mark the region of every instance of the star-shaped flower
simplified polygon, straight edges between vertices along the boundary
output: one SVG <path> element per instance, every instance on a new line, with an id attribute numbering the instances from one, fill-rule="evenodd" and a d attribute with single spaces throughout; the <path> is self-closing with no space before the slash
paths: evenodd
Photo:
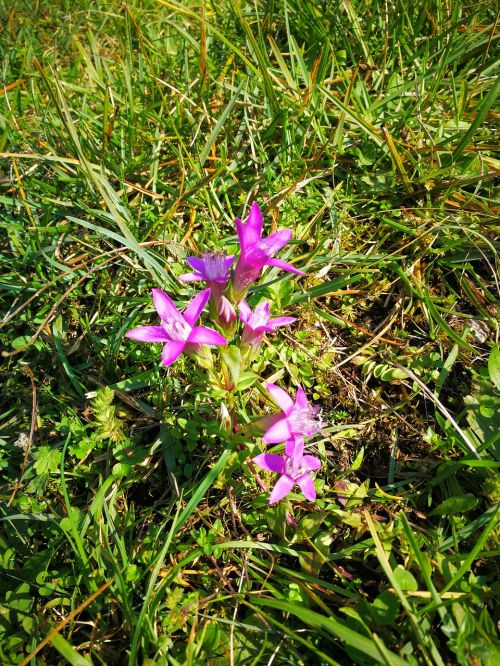
<path id="1" fill-rule="evenodd" d="M 269 453 L 261 454 L 253 458 L 253 462 L 263 468 L 281 475 L 274 487 L 269 498 L 269 504 L 274 504 L 282 499 L 291 492 L 295 485 L 298 484 L 305 498 L 314 502 L 316 498 L 316 490 L 310 472 L 318 470 L 321 466 L 321 462 L 317 457 L 310 455 L 304 455 L 304 443 L 303 438 L 290 442 L 291 455 L 282 456 Z"/>
<path id="2" fill-rule="evenodd" d="M 269 383 L 265 385 L 277 404 L 281 407 L 282 411 L 279 419 L 274 422 L 265 433 L 263 437 L 263 441 L 270 444 L 284 442 L 291 440 L 297 441 L 304 435 L 310 437 L 316 432 L 321 429 L 320 408 L 309 403 L 302 388 L 299 386 L 296 393 L 295 403 L 286 391 L 274 384 Z"/>
<path id="3" fill-rule="evenodd" d="M 267 300 L 258 304 L 253 312 L 247 303 L 244 300 L 239 303 L 239 317 L 244 325 L 244 330 L 242 336 L 242 341 L 243 345 L 249 345 L 258 346 L 266 332 L 273 332 L 276 328 L 290 324 L 295 321 L 295 317 L 282 317 L 270 318 L 270 306 Z"/>
<path id="4" fill-rule="evenodd" d="M 203 254 L 202 258 L 192 257 L 188 257 L 186 261 L 194 271 L 179 276 L 179 280 L 187 282 L 202 280 L 209 284 L 213 283 L 225 285 L 229 278 L 229 270 L 235 259 L 235 255 L 226 256 L 225 252 L 208 252 Z"/>
<path id="5" fill-rule="evenodd" d="M 203 326 L 195 326 L 195 323 L 210 297 L 210 288 L 200 292 L 188 305 L 182 314 L 177 308 L 169 296 L 159 289 L 152 289 L 152 295 L 154 304 L 161 321 L 161 326 L 141 326 L 133 329 L 126 333 L 126 337 L 143 342 L 154 342 L 163 343 L 162 360 L 163 365 L 168 366 L 175 362 L 183 352 L 191 352 L 196 349 L 195 345 L 224 345 L 228 342 L 224 337 L 214 330 Z"/>
<path id="6" fill-rule="evenodd" d="M 255 201 L 251 207 L 250 213 L 245 224 L 238 217 L 235 222 L 238 238 L 241 248 L 241 252 L 234 271 L 233 287 L 236 295 L 241 297 L 252 283 L 258 278 L 264 266 L 274 266 L 295 274 L 304 275 L 304 273 L 287 262 L 274 258 L 273 255 L 285 246 L 290 240 L 292 236 L 292 231 L 288 229 L 279 230 L 267 238 L 262 238 L 262 229 L 263 221 L 260 208 Z"/>

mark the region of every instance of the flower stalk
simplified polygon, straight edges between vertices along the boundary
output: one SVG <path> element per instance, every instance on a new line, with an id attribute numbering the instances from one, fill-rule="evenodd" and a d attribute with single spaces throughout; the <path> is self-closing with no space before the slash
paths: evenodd
<path id="1" fill-rule="evenodd" d="M 206 371 L 208 385 L 225 396 L 218 409 L 222 435 L 234 444 L 236 434 L 240 450 L 247 448 L 240 438 L 250 435 L 251 428 L 240 424 L 238 404 L 241 393 L 250 389 L 258 378 L 246 368 L 258 356 L 264 336 L 274 334 L 279 328 L 293 324 L 297 318 L 283 315 L 271 316 L 272 304 L 268 301 L 259 301 L 252 306 L 246 299 L 265 267 L 274 267 L 296 275 L 305 275 L 302 271 L 274 256 L 292 239 L 291 229 L 281 229 L 267 237 L 263 237 L 263 218 L 259 206 L 254 202 L 244 223 L 237 217 L 235 224 L 240 251 L 237 257 L 224 251 L 206 252 L 200 257 L 187 257 L 191 271 L 180 276 L 179 280 L 184 283 L 204 283 L 205 289 L 198 293 L 181 312 L 166 293 L 156 288 L 152 290 L 153 303 L 161 325 L 135 327 L 125 335 L 136 342 L 162 343 L 161 364 L 170 368 L 183 353 Z M 276 384 L 267 383 L 266 388 L 281 410 L 277 413 L 263 417 L 254 424 L 262 434 L 262 445 L 283 444 L 284 455 L 264 452 L 245 460 L 260 489 L 267 493 L 267 486 L 258 474 L 257 467 L 279 475 L 269 497 L 269 503 L 274 504 L 286 498 L 297 485 L 308 501 L 315 502 L 316 491 L 312 474 L 320 469 L 321 461 L 306 451 L 306 440 L 314 436 L 321 428 L 320 409 L 309 403 L 302 387 L 298 387 L 294 398 Z M 197 324 L 207 307 L 214 328 Z"/>

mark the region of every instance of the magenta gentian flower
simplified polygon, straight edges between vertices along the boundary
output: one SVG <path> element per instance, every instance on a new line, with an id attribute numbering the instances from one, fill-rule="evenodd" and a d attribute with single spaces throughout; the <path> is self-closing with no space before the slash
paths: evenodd
<path id="1" fill-rule="evenodd" d="M 225 285 L 229 278 L 229 270 L 235 259 L 234 255 L 228 256 L 223 252 L 209 252 L 203 254 L 203 258 L 189 257 L 186 260 L 193 270 L 193 272 L 179 276 L 179 280 L 187 282 L 202 280 L 209 284 L 213 283 Z"/>
<path id="2" fill-rule="evenodd" d="M 304 275 L 304 273 L 285 261 L 273 258 L 273 255 L 286 245 L 292 237 L 292 231 L 288 229 L 279 230 L 267 238 L 262 238 L 262 215 L 258 205 L 255 201 L 251 207 L 250 213 L 245 224 L 238 217 L 235 222 L 238 238 L 241 248 L 241 252 L 235 268 L 233 286 L 235 295 L 241 297 L 247 289 L 258 277 L 265 266 L 274 266 L 295 274 Z"/>
<path id="3" fill-rule="evenodd" d="M 321 429 L 320 408 L 309 403 L 302 388 L 299 386 L 296 393 L 295 403 L 288 393 L 273 383 L 269 383 L 265 386 L 282 410 L 281 415 L 268 429 L 263 436 L 263 441 L 270 444 L 274 443 L 287 442 L 287 454 L 289 451 L 288 440 L 297 441 L 304 435 L 310 437 Z"/>
<path id="4" fill-rule="evenodd" d="M 289 494 L 297 483 L 306 499 L 313 502 L 316 498 L 316 492 L 313 479 L 309 473 L 319 469 L 321 465 L 320 461 L 317 457 L 310 455 L 304 455 L 304 443 L 303 438 L 295 441 L 291 455 L 282 456 L 268 453 L 261 454 L 253 458 L 253 462 L 263 468 L 281 475 L 274 487 L 269 498 L 269 504 L 273 504 L 279 501 Z"/>
<path id="5" fill-rule="evenodd" d="M 244 346 L 252 345 L 256 348 L 261 342 L 263 337 L 266 332 L 273 332 L 276 328 L 290 324 L 295 321 L 295 317 L 284 317 L 270 318 L 270 307 L 269 302 L 265 301 L 258 304 L 253 312 L 246 301 L 242 300 L 238 306 L 240 311 L 239 316 L 244 325 L 244 330 L 242 336 L 242 342 Z"/>
<path id="6" fill-rule="evenodd" d="M 193 268 L 193 272 L 184 274 L 179 276 L 179 280 L 186 282 L 191 282 L 203 280 L 211 290 L 211 298 L 216 314 L 220 307 L 220 302 L 229 278 L 229 272 L 235 258 L 235 255 L 228 256 L 223 252 L 209 252 L 203 254 L 203 258 L 191 257 L 187 258 L 188 264 Z"/>
<path id="7" fill-rule="evenodd" d="M 154 304 L 161 321 L 161 326 L 140 326 L 127 332 L 125 336 L 134 340 L 144 342 L 163 342 L 162 361 L 163 365 L 168 366 L 175 362 L 183 352 L 194 352 L 197 345 L 227 345 L 226 339 L 216 331 L 202 326 L 195 326 L 195 323 L 210 297 L 210 289 L 205 290 L 198 294 L 187 306 L 182 315 L 171 300 L 161 289 L 152 289 L 152 295 Z"/>

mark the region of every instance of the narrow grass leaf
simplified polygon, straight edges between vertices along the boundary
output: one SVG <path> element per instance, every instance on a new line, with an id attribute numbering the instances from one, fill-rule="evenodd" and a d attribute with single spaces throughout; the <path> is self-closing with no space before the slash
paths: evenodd
<path id="1" fill-rule="evenodd" d="M 383 658 L 377 645 L 373 640 L 354 630 L 342 621 L 331 615 L 327 617 L 321 614 L 296 604 L 281 600 L 262 598 L 256 598 L 253 603 L 259 607 L 267 607 L 279 609 L 285 613 L 290 613 L 302 621 L 307 626 L 314 627 L 327 632 L 348 645 L 380 663 Z M 407 662 L 394 653 L 390 652 L 393 666 L 409 666 Z"/>

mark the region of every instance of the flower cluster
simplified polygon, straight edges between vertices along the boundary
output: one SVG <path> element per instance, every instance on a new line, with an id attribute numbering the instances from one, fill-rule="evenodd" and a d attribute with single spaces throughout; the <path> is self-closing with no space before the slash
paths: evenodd
<path id="1" fill-rule="evenodd" d="M 263 436 L 263 442 L 269 444 L 285 442 L 285 457 L 274 454 L 260 454 L 253 459 L 256 464 L 265 469 L 282 474 L 272 492 L 269 499 L 270 504 L 278 501 L 287 495 L 297 483 L 306 498 L 311 501 L 315 501 L 316 493 L 313 481 L 309 473 L 320 468 L 320 460 L 312 455 L 304 455 L 304 436 L 310 437 L 320 430 L 321 426 L 320 415 L 320 410 L 315 406 L 310 405 L 302 388 L 298 387 L 294 401 L 288 393 L 273 383 L 269 383 L 265 386 L 281 410 L 271 421 Z"/>
<path id="2" fill-rule="evenodd" d="M 159 289 L 152 289 L 153 303 L 160 320 L 160 326 L 140 326 L 129 331 L 125 336 L 140 342 L 163 343 L 162 364 L 167 367 L 174 363 L 183 353 L 196 359 L 215 376 L 216 370 L 209 347 L 217 346 L 227 351 L 236 347 L 240 375 L 256 356 L 265 334 L 293 323 L 296 318 L 287 316 L 271 317 L 270 302 L 260 301 L 253 310 L 244 298 L 266 266 L 276 267 L 299 276 L 305 273 L 286 262 L 273 256 L 291 240 L 292 232 L 287 229 L 279 230 L 267 237 L 262 237 L 263 220 L 259 206 L 253 202 L 246 223 L 237 218 L 235 222 L 240 249 L 239 258 L 222 252 L 204 253 L 201 258 L 191 256 L 186 260 L 192 271 L 178 277 L 183 282 L 203 282 L 206 288 L 195 296 L 181 313 L 169 296 Z M 280 477 L 270 495 L 269 502 L 273 504 L 286 496 L 297 484 L 307 500 L 315 501 L 316 493 L 311 472 L 320 469 L 320 459 L 304 453 L 305 437 L 312 437 L 321 427 L 318 408 L 310 405 L 301 386 L 296 391 L 295 402 L 282 388 L 268 382 L 267 389 L 281 410 L 278 414 L 262 418 L 259 423 L 265 431 L 262 438 L 264 444 L 284 444 L 284 456 L 271 453 L 263 453 L 253 458 L 253 462 L 264 469 L 278 473 Z M 215 328 L 196 325 L 207 303 Z M 219 360 L 224 373 L 229 376 L 222 351 Z M 239 320 L 243 329 L 238 338 L 234 340 Z M 236 387 L 226 382 L 225 389 L 230 392 Z"/>

